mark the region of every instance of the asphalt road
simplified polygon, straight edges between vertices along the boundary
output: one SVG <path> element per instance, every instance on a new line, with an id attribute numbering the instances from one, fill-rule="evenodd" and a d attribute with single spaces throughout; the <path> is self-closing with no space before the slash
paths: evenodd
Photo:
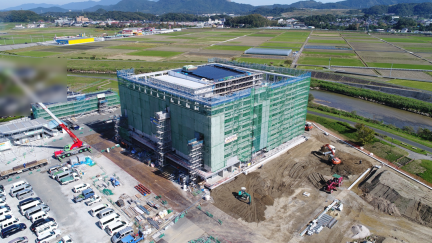
<path id="1" fill-rule="evenodd" d="M 370 127 L 372 129 L 376 132 L 380 134 L 385 135 L 392 138 L 396 139 L 404 143 L 424 150 L 430 152 L 428 153 L 432 153 L 432 148 L 430 148 L 428 147 L 412 141 L 393 134 L 387 132 L 376 128 Z M 318 112 L 308 111 L 309 114 L 311 114 L 319 116 L 336 120 L 349 123 L 349 124 L 354 125 L 357 123 L 345 119 L 332 116 L 319 113 Z"/>

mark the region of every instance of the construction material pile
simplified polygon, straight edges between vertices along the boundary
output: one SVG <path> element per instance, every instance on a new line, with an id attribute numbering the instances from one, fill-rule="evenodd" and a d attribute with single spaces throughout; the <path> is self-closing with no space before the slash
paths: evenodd
<path id="1" fill-rule="evenodd" d="M 359 187 L 363 192 L 363 198 L 378 210 L 395 216 L 402 216 L 419 223 L 432 227 L 432 197 L 429 190 L 422 186 L 414 182 L 408 180 L 388 170 L 381 169 L 374 172 L 366 178 L 366 181 L 362 182 Z"/>

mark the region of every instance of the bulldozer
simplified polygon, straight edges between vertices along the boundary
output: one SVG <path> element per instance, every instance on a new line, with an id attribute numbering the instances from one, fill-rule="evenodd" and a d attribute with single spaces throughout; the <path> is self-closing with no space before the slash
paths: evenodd
<path id="1" fill-rule="evenodd" d="M 341 160 L 337 157 L 335 155 L 336 150 L 335 146 L 328 144 L 326 144 L 321 147 L 320 152 L 324 155 L 328 155 L 328 161 L 333 164 L 336 165 L 341 163 Z"/>
<path id="2" fill-rule="evenodd" d="M 246 202 L 249 204 L 251 204 L 251 198 L 250 193 L 249 195 L 246 191 L 246 188 L 245 187 L 241 187 L 241 190 L 238 192 L 237 199 L 241 201 Z"/>

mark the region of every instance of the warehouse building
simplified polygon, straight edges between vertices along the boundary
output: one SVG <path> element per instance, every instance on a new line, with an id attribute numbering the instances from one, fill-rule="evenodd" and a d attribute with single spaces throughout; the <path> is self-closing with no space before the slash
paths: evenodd
<path id="1" fill-rule="evenodd" d="M 95 112 L 103 113 L 112 109 L 119 107 L 120 101 L 118 94 L 109 90 L 104 91 L 100 91 L 91 93 L 68 96 L 66 102 L 45 103 L 48 109 L 55 114 L 58 118 L 65 118 L 88 114 Z M 50 115 L 41 107 L 37 103 L 32 104 L 33 118 L 42 118 L 48 120 L 52 119 Z"/>
<path id="2" fill-rule="evenodd" d="M 71 45 L 75 44 L 90 43 L 95 41 L 95 38 L 91 37 L 77 37 L 75 38 L 64 38 L 56 39 L 55 41 L 60 45 Z"/>
<path id="3" fill-rule="evenodd" d="M 243 163 L 250 161 L 255 155 L 267 152 L 303 134 L 310 83 L 310 73 L 299 70 L 261 65 L 232 62 L 216 58 L 209 60 L 214 63 L 198 66 L 188 66 L 178 69 L 135 75 L 132 69 L 118 71 L 119 90 L 122 116 L 127 118 L 129 132 L 121 134 L 124 139 L 140 143 L 146 147 L 155 151 L 158 156 L 157 163 L 161 166 L 171 163 L 181 166 L 190 172 L 192 177 L 197 176 L 206 179 L 216 174 L 222 175 Z"/>
<path id="4" fill-rule="evenodd" d="M 3 151 L 12 148 L 13 145 L 19 145 L 24 144 L 40 139 L 55 136 L 57 133 L 57 131 L 53 130 L 48 127 L 48 121 L 42 118 L 32 120 L 29 118 L 21 118 L 23 119 L 14 120 L 0 125 L 0 151 Z"/>

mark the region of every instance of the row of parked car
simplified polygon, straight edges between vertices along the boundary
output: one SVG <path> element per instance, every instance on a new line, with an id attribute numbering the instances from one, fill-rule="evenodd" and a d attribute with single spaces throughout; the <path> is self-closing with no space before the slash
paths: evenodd
<path id="1" fill-rule="evenodd" d="M 51 239 L 52 235 L 59 235 L 61 232 L 57 230 L 57 224 L 54 219 L 48 217 L 48 213 L 51 209 L 47 205 L 43 203 L 41 199 L 37 197 L 28 199 L 29 195 L 34 195 L 31 185 L 24 181 L 20 181 L 12 184 L 9 194 L 12 197 L 17 197 L 18 200 L 21 200 L 18 205 L 19 210 L 21 214 L 31 221 L 32 224 L 30 228 L 36 234 L 38 238 L 35 242 L 44 242 L 47 240 Z M 13 216 L 10 207 L 6 203 L 6 196 L 4 193 L 4 187 L 1 185 L 2 197 L 2 206 L 0 216 L 1 238 L 7 238 L 26 229 L 28 227 L 17 218 Z M 21 243 L 28 242 L 27 237 L 20 237 L 8 242 L 11 243 Z M 27 195 L 24 198 L 23 195 Z M 33 193 L 28 193 L 30 191 Z"/>

